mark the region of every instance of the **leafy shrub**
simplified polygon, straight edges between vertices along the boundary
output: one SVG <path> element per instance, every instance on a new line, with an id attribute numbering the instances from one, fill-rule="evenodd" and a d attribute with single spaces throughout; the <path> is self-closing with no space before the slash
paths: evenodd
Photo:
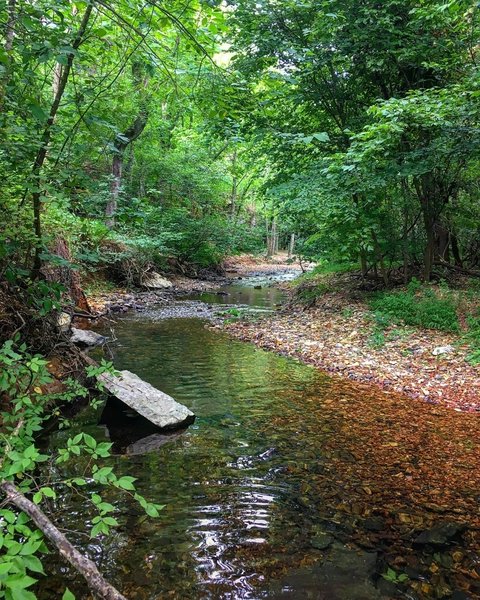
<path id="1" fill-rule="evenodd" d="M 222 214 L 194 214 L 187 207 L 178 207 L 165 210 L 160 207 L 146 207 L 145 218 L 141 231 L 138 227 L 124 229 L 121 237 L 116 236 L 138 259 L 143 258 L 161 268 L 166 266 L 166 257 L 172 257 L 182 262 L 204 268 L 216 266 L 229 255 L 241 252 L 253 252 L 262 247 L 262 233 L 256 229 L 252 229 L 243 223 L 235 223 Z"/>
<path id="2" fill-rule="evenodd" d="M 464 335 L 464 339 L 470 344 L 471 351 L 467 356 L 467 360 L 470 364 L 475 365 L 480 364 L 480 312 L 477 316 L 470 316 L 467 318 L 468 332 Z"/>
<path id="3" fill-rule="evenodd" d="M 55 405 L 88 396 L 88 391 L 75 380 L 64 381 L 65 389 L 59 393 L 48 393 L 46 386 L 54 380 L 47 369 L 48 361 L 41 355 L 28 353 L 26 344 L 19 344 L 17 336 L 0 346 L 0 392 L 5 410 L 1 411 L 2 433 L 0 437 L 0 482 L 17 484 L 21 490 L 46 512 L 50 510 L 49 502 L 68 493 L 81 493 L 84 498 L 90 500 L 94 514 L 89 535 L 93 538 L 107 534 L 119 524 L 114 515 L 115 507 L 102 499 L 100 494 L 87 492 L 92 485 L 124 491 L 134 498 L 150 517 L 157 517 L 164 506 L 149 502 L 136 491 L 133 476 L 115 476 L 112 467 L 103 464 L 111 455 L 111 442 L 98 442 L 90 435 L 82 433 L 67 438 L 65 447 L 45 455 L 36 447 L 36 439 L 42 430 L 45 422 L 56 416 L 63 422 Z M 35 584 L 37 574 L 43 574 L 42 555 L 48 552 L 41 532 L 33 527 L 26 514 L 1 502 L 0 507 L 0 598 L 35 600 L 35 593 L 26 590 Z M 76 462 L 75 477 L 67 478 L 54 474 L 59 472 L 52 468 L 53 464 L 61 465 L 70 461 Z M 111 364 L 104 362 L 99 366 L 88 366 L 87 376 L 92 377 L 112 370 Z M 41 470 L 40 465 L 48 461 L 52 464 Z"/>
<path id="4" fill-rule="evenodd" d="M 432 288 L 423 287 L 414 279 L 406 291 L 387 292 L 377 295 L 371 302 L 371 306 L 376 312 L 378 319 L 386 318 L 394 322 L 402 322 L 406 324 L 429 329 L 457 332 L 459 328 L 458 316 L 454 302 L 449 297 L 439 297 Z"/>

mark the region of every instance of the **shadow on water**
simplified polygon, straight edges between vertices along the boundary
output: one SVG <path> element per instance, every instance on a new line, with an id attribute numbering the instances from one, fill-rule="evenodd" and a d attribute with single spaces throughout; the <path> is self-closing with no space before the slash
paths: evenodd
<path id="1" fill-rule="evenodd" d="M 394 585 L 386 590 L 379 575 L 383 568 L 374 547 L 364 551 L 347 547 L 353 521 L 339 519 L 335 508 L 342 500 L 342 487 L 335 488 L 335 477 L 326 448 L 343 425 L 342 417 L 333 423 L 326 408 L 331 399 L 355 401 L 358 393 L 348 384 L 339 384 L 312 368 L 228 338 L 225 334 L 205 327 L 205 321 L 193 318 L 153 320 L 135 313 L 117 322 L 115 329 L 118 341 L 114 349 L 115 366 L 129 369 L 191 409 L 198 416 L 194 424 L 185 431 L 164 435 L 117 402 L 109 401 L 101 415 L 89 413 L 69 430 L 56 433 L 51 442 L 60 445 L 68 436 L 83 429 L 99 440 L 112 439 L 117 455 L 110 460 L 118 475 L 134 475 L 138 490 L 150 500 L 166 505 L 159 519 L 149 519 L 129 496 L 103 491 L 105 499 L 115 505 L 120 527 L 102 541 L 85 538 L 92 512 L 88 496 L 64 496 L 57 506 L 73 540 L 94 558 L 105 575 L 130 598 L 220 599 L 303 598 L 355 600 L 393 597 L 396 593 Z M 82 458 L 57 468 L 59 477 L 82 473 Z M 55 576 L 43 584 L 42 595 L 48 599 L 61 585 Z M 327 478 L 335 491 L 322 496 L 315 492 L 314 484 Z M 74 577 L 65 566 L 52 565 L 60 577 Z M 262 296 L 266 305 L 279 301 L 276 290 L 270 297 Z M 77 580 L 69 585 L 81 596 L 86 593 Z M 226 297 L 231 304 L 233 295 L 242 292 L 234 286 Z M 260 303 L 256 295 L 249 298 L 252 303 Z M 383 592 L 376 589 L 380 580 Z"/>

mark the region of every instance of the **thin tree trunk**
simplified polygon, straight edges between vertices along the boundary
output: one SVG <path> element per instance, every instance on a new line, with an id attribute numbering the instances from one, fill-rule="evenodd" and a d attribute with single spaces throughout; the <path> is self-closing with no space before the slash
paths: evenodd
<path id="1" fill-rule="evenodd" d="M 13 483 L 4 481 L 0 484 L 0 488 L 4 493 L 8 502 L 16 506 L 31 518 L 35 524 L 55 546 L 62 557 L 66 559 L 85 579 L 89 587 L 93 592 L 97 596 L 103 600 L 127 600 L 124 596 L 110 584 L 106 581 L 92 561 L 83 555 L 70 543 L 66 537 L 48 518 L 35 504 L 25 497 Z"/>
<path id="2" fill-rule="evenodd" d="M 272 220 L 270 231 L 267 235 L 267 258 L 271 258 L 275 253 L 276 233 L 276 219 L 275 216 Z"/>
<path id="3" fill-rule="evenodd" d="M 83 40 L 93 8 L 93 1 L 87 7 L 84 14 L 77 34 L 72 44 L 73 52 L 68 53 L 67 62 L 62 71 L 62 75 L 59 81 L 56 95 L 50 109 L 49 115 L 41 139 L 41 145 L 34 162 L 32 170 L 32 175 L 34 190 L 32 194 L 32 200 L 34 220 L 34 229 L 36 241 L 34 261 L 32 271 L 32 277 L 36 278 L 40 275 L 41 263 L 42 234 L 41 211 L 41 200 L 42 194 L 40 176 L 47 154 L 51 139 L 52 128 L 66 87 L 73 62 L 75 52 L 79 47 Z"/>
<path id="4" fill-rule="evenodd" d="M 295 241 L 295 235 L 296 234 L 292 233 L 290 239 L 289 247 L 288 252 L 288 258 L 292 258 L 294 253 Z"/>
<path id="5" fill-rule="evenodd" d="M 269 226 L 269 220 L 267 216 L 266 219 L 266 236 L 267 254 L 267 258 L 271 258 L 272 254 L 271 253 L 272 250 L 271 245 L 271 230 Z"/>
<path id="6" fill-rule="evenodd" d="M 376 233 L 372 229 L 371 233 L 374 244 L 375 250 L 377 257 L 378 262 L 379 262 L 383 280 L 385 287 L 388 287 L 389 283 L 388 273 L 385 266 L 384 259 L 382 252 Z"/>
<path id="7" fill-rule="evenodd" d="M 430 282 L 431 278 L 433 265 L 434 261 L 435 239 L 433 230 L 433 226 L 428 225 L 427 234 L 427 242 L 424 253 L 424 278 L 426 282 Z"/>
<path id="8" fill-rule="evenodd" d="M 463 262 L 461 256 L 457 238 L 455 234 L 451 232 L 450 238 L 452 253 L 453 256 L 455 261 L 455 265 L 458 267 L 463 267 Z"/>
<path id="9" fill-rule="evenodd" d="M 105 215 L 106 218 L 105 223 L 108 228 L 112 229 L 115 225 L 115 216 L 118 205 L 118 200 L 120 195 L 122 179 L 123 161 L 123 154 L 119 153 L 116 153 L 113 158 L 112 165 L 112 179 L 109 199 L 106 206 Z"/>
<path id="10" fill-rule="evenodd" d="M 114 143 L 115 150 L 112 161 L 112 180 L 110 190 L 110 196 L 105 209 L 105 225 L 111 229 L 115 228 L 115 216 L 122 187 L 122 183 L 123 161 L 126 148 L 138 138 L 145 128 L 148 120 L 148 111 L 145 98 L 141 96 L 139 114 L 127 130 L 121 134 L 116 136 Z M 142 68 L 140 63 L 134 63 L 132 67 L 132 71 L 137 89 L 141 95 L 148 82 L 142 80 Z"/>
<path id="11" fill-rule="evenodd" d="M 367 274 L 368 270 L 366 255 L 365 251 L 364 249 L 360 249 L 359 254 L 360 263 L 362 275 L 362 279 L 364 280 Z"/>
<path id="12" fill-rule="evenodd" d="M 232 220 L 234 219 L 235 215 L 237 201 L 238 189 L 238 185 L 236 173 L 237 151 L 236 148 L 233 153 L 231 162 L 232 168 L 232 186 L 230 200 L 230 215 Z"/>
<path id="13" fill-rule="evenodd" d="M 4 72 L 0 79 L 0 114 L 3 110 L 3 107 L 6 94 L 6 90 L 10 78 L 12 59 L 11 54 L 13 47 L 13 42 L 15 37 L 16 15 L 16 0 L 9 0 L 7 8 L 7 21 L 4 32 L 5 40 L 4 48 L 7 58 L 7 64 L 4 68 Z"/>

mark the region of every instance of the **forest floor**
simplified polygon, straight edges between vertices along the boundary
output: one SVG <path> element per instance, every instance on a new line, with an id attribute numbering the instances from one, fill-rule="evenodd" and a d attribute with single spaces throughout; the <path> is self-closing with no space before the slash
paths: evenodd
<path id="1" fill-rule="evenodd" d="M 480 412 L 480 365 L 473 365 L 466 361 L 470 348 L 460 334 L 405 326 L 400 324 L 389 324 L 379 332 L 374 321 L 374 316 L 363 294 L 344 289 L 326 292 L 311 305 L 292 301 L 296 284 L 281 284 L 289 287 L 290 301 L 275 314 L 253 319 L 246 318 L 223 325 L 229 334 L 235 338 L 254 343 L 261 348 L 297 358 L 322 370 L 348 379 L 375 385 L 388 392 L 396 392 L 434 404 L 442 404 L 459 411 Z"/>

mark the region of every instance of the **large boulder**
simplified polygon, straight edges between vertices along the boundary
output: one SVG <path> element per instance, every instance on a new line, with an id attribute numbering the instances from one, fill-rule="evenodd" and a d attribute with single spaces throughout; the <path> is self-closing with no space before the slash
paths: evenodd
<path id="1" fill-rule="evenodd" d="M 142 286 L 151 289 L 169 289 L 174 285 L 169 280 L 159 274 L 155 272 L 151 272 L 144 275 L 142 279 Z"/>
<path id="2" fill-rule="evenodd" d="M 177 402 L 170 396 L 162 392 L 143 380 L 134 373 L 125 370 L 116 375 L 107 373 L 101 374 L 97 378 L 111 394 L 145 418 L 158 427 L 164 429 L 178 428 L 192 423 L 196 416 L 185 406 Z"/>
<path id="3" fill-rule="evenodd" d="M 84 330 L 72 327 L 71 330 L 72 334 L 70 340 L 74 344 L 80 347 L 84 348 L 93 347 L 97 346 L 102 345 L 106 342 L 107 338 L 93 331 L 89 330 Z"/>

